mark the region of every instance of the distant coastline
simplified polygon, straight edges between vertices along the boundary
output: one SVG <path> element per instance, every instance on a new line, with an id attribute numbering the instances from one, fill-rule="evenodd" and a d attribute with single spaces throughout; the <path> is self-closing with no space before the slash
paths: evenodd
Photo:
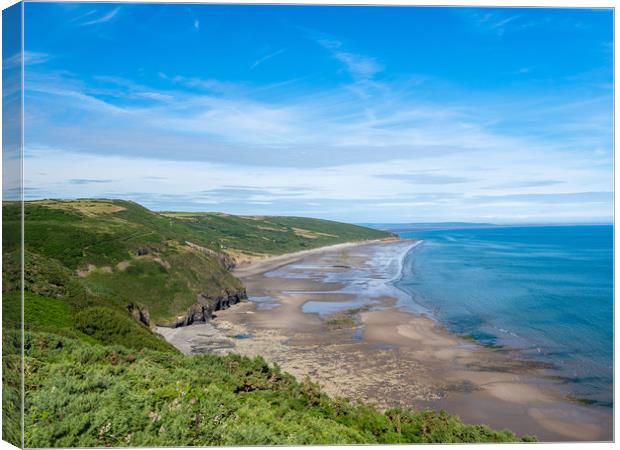
<path id="1" fill-rule="evenodd" d="M 406 223 L 402 224 L 396 223 L 359 223 L 358 225 L 385 231 L 396 233 L 433 231 L 454 230 L 483 229 L 508 228 L 520 228 L 543 227 L 549 226 L 558 227 L 585 226 L 613 226 L 613 222 L 572 223 L 534 223 L 512 224 L 472 223 L 466 222 L 431 222 L 427 223 Z"/>

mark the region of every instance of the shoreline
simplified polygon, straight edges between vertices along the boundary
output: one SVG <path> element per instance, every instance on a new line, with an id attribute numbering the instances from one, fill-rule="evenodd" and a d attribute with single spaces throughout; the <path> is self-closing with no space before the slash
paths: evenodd
<path id="1" fill-rule="evenodd" d="M 250 276 L 257 275 L 291 263 L 310 255 L 320 254 L 326 252 L 339 250 L 367 245 L 396 242 L 404 240 L 412 240 L 397 237 L 393 238 L 389 238 L 348 242 L 319 247 L 312 249 L 258 258 L 248 261 L 244 261 L 232 270 L 232 274 L 240 278 Z"/>
<path id="2" fill-rule="evenodd" d="M 402 291 L 396 284 L 399 281 L 401 281 L 404 275 L 404 271 L 405 261 L 411 251 L 413 251 L 415 248 L 424 243 L 424 240 L 416 239 L 409 248 L 405 249 L 398 259 L 398 263 L 399 267 L 398 266 L 397 274 L 388 282 L 396 288 Z M 403 291 L 405 294 L 407 293 Z"/>
<path id="3" fill-rule="evenodd" d="M 469 423 L 485 423 L 497 428 L 510 428 L 518 434 L 533 434 L 546 441 L 610 439 L 611 431 L 605 424 L 610 415 L 568 401 L 562 397 L 558 384 L 544 378 L 544 369 L 531 362 L 514 360 L 504 351 L 497 351 L 469 341 L 451 332 L 434 318 L 397 307 L 399 295 L 410 295 L 394 285 L 402 276 L 405 258 L 422 242 L 396 239 L 389 242 L 368 242 L 331 246 L 272 258 L 240 275 L 252 300 L 219 312 L 212 322 L 170 331 L 166 339 L 189 354 L 210 351 L 226 353 L 234 352 L 249 356 L 261 356 L 299 378 L 309 376 L 320 383 L 329 394 L 361 399 L 381 407 L 401 406 L 419 408 L 445 409 Z M 349 274 L 349 271 L 365 271 L 367 286 L 357 289 L 359 273 Z M 390 269 L 399 268 L 389 278 L 385 271 L 377 274 L 374 269 L 386 270 L 386 254 Z M 335 318 L 348 325 L 334 328 Z M 310 303 L 318 310 L 309 312 L 304 309 Z M 359 304 L 355 302 L 367 297 L 373 301 Z M 405 243 L 410 244 L 403 250 L 396 252 Z M 302 260 L 303 264 L 286 265 Z M 265 272 L 278 269 L 266 277 Z"/>

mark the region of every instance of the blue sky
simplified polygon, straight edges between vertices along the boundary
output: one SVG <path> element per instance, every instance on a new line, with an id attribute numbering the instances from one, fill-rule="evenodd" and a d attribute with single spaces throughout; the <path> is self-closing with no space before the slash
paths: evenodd
<path id="1" fill-rule="evenodd" d="M 613 190 L 612 10 L 574 9 L 264 6 L 26 3 L 25 41 L 26 193 L 29 198 L 115 197 L 131 199 L 157 210 L 225 211 L 230 213 L 303 215 L 356 222 L 488 221 L 500 223 L 591 222 L 611 221 Z"/>

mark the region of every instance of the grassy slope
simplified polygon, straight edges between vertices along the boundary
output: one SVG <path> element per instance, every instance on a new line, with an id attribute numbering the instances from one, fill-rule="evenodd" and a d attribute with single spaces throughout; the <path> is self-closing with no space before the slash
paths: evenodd
<path id="1" fill-rule="evenodd" d="M 256 253 L 278 252 L 275 247 L 267 247 L 254 236 L 267 220 L 288 230 L 280 235 L 288 251 L 302 244 L 313 246 L 335 243 L 334 237 L 299 236 L 333 231 L 333 224 L 303 219 L 272 218 L 258 220 L 214 215 L 218 232 L 209 231 L 203 215 L 199 220 L 164 217 L 129 202 L 107 201 L 85 201 L 77 202 L 39 202 L 26 204 L 26 283 L 25 306 L 26 328 L 26 445 L 36 447 L 57 446 L 210 445 L 227 444 L 500 441 L 517 439 L 511 432 L 496 432 L 485 427 L 463 425 L 455 417 L 421 412 L 394 411 L 383 414 L 370 407 L 324 396 L 312 383 L 301 383 L 256 359 L 212 356 L 184 357 L 127 313 L 126 302 L 145 305 L 161 317 L 178 312 L 201 290 L 219 291 L 239 286 L 237 281 L 210 256 L 184 245 L 185 240 L 210 248 L 226 247 Z M 16 291 L 19 272 L 18 247 L 5 238 L 3 291 L 3 437 L 18 444 L 17 429 L 19 396 L 19 346 L 20 294 Z M 3 204 L 4 235 L 14 233 L 19 224 L 17 206 Z M 345 226 L 337 231 L 340 241 L 381 237 L 376 233 Z M 91 263 L 97 267 L 86 276 L 77 276 L 77 270 Z M 148 256 L 136 257 L 137 248 L 149 248 Z M 123 260 L 127 267 L 116 267 Z"/>

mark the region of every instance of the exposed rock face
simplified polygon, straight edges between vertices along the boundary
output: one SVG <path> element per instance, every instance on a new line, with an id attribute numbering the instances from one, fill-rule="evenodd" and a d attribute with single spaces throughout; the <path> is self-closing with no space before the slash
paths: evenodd
<path id="1" fill-rule="evenodd" d="M 206 322 L 212 318 L 215 311 L 227 309 L 232 305 L 236 304 L 248 297 L 245 289 L 241 289 L 236 291 L 227 292 L 223 295 L 214 297 L 203 294 L 198 294 L 196 303 L 189 307 L 186 314 L 177 318 L 176 322 L 171 326 L 176 327 L 187 326 L 197 322 Z"/>
<path id="2" fill-rule="evenodd" d="M 230 255 L 221 252 L 217 252 L 205 247 L 186 241 L 185 243 L 190 247 L 195 250 L 197 250 L 211 257 L 215 258 L 222 267 L 228 270 L 230 270 L 236 267 L 236 262 L 235 258 Z"/>
<path id="3" fill-rule="evenodd" d="M 139 247 L 136 252 L 137 256 L 144 256 L 150 253 L 151 251 L 151 249 L 147 247 Z"/>
<path id="4" fill-rule="evenodd" d="M 150 326 L 150 314 L 146 308 L 136 306 L 132 304 L 128 304 L 127 308 L 134 318 L 142 323 L 147 326 Z"/>

